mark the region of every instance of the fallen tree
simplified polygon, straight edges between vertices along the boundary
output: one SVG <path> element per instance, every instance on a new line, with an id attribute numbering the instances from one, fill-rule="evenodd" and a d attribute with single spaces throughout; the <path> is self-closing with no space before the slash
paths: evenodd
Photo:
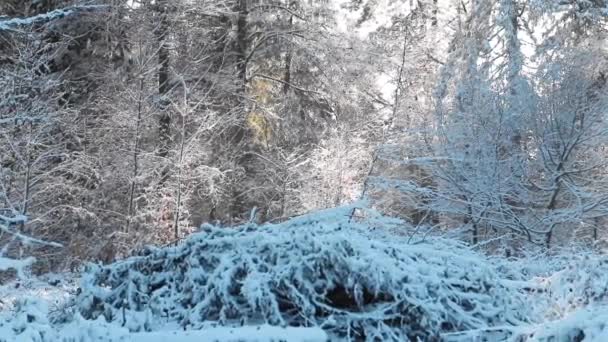
<path id="1" fill-rule="evenodd" d="M 250 224 L 228 229 L 209 226 L 176 246 L 163 248 L 149 248 L 125 260 L 106 266 L 91 265 L 83 277 L 82 292 L 78 298 L 80 314 L 87 319 L 105 318 L 108 322 L 117 322 L 133 331 L 150 331 L 158 323 L 177 322 L 185 329 L 198 329 L 211 322 L 223 325 L 244 325 L 267 324 L 283 326 L 321 327 L 332 336 L 352 340 L 441 340 L 441 334 L 495 326 L 513 326 L 527 321 L 525 297 L 520 290 L 504 281 L 484 259 L 464 246 L 452 241 L 435 240 L 409 245 L 407 239 L 386 233 L 384 228 L 404 223 L 368 213 L 367 219 L 350 222 L 348 217 L 353 208 L 347 207 L 296 218 L 280 224 L 258 226 Z"/>

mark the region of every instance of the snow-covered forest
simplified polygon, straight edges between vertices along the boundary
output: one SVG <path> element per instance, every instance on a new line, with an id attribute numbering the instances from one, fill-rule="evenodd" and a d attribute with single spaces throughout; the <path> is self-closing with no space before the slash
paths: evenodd
<path id="1" fill-rule="evenodd" d="M 0 0 L 0 342 L 103 341 L 260 341 L 507 341 L 608 342 L 608 37 L 608 0 Z"/>

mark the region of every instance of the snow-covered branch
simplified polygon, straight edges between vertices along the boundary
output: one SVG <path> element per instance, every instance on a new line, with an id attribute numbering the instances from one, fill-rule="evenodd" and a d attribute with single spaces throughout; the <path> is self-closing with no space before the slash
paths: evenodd
<path id="1" fill-rule="evenodd" d="M 72 15 L 84 12 L 94 12 L 108 9 L 108 5 L 84 5 L 82 6 L 75 6 L 59 9 L 29 17 L 21 18 L 12 18 L 8 19 L 2 18 L 0 20 L 0 32 L 4 31 L 15 30 L 22 26 L 27 26 L 35 24 L 45 23 Z"/>

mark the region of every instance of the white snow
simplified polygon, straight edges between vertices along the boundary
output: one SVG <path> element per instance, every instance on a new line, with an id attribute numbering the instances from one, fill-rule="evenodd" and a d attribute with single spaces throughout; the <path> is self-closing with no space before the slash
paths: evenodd
<path id="1" fill-rule="evenodd" d="M 95 321 L 77 320 L 58 329 L 52 329 L 48 325 L 31 322 L 29 323 L 21 319 L 12 322 L 12 326 L 0 326 L 0 342 L 68 342 L 79 341 L 86 342 L 90 341 L 105 342 L 217 342 L 328 342 L 328 337 L 320 328 L 297 328 L 291 327 L 283 328 L 266 325 L 241 327 L 219 327 L 193 331 L 168 330 L 152 332 L 131 333 L 125 328 L 119 326 L 107 324 L 101 320 Z M 37 308 L 44 307 L 40 303 Z M 16 335 L 15 331 L 22 331 Z"/>
<path id="2" fill-rule="evenodd" d="M 334 340 L 350 329 L 352 340 L 358 328 L 389 341 L 400 341 L 415 334 L 423 339 L 433 334 L 445 341 L 547 341 L 606 341 L 608 337 L 608 257 L 589 251 L 556 255 L 543 255 L 515 260 L 486 257 L 455 241 L 427 237 L 426 242 L 408 243 L 407 234 L 396 234 L 399 230 L 410 229 L 403 221 L 385 217 L 372 210 L 360 209 L 355 219 L 350 219 L 353 205 L 311 213 L 282 223 L 258 226 L 252 223 L 238 228 L 224 229 L 208 226 L 179 245 L 168 248 L 155 248 L 107 267 L 94 267 L 84 274 L 81 296 L 74 296 L 75 286 L 69 277 L 59 278 L 59 286 L 49 286 L 50 279 L 0 285 L 0 296 L 5 303 L 0 306 L 0 342 L 124 341 L 145 342 L 178 341 L 251 341 L 262 342 L 277 341 L 312 342 Z M 348 305 L 343 307 L 325 297 L 339 285 L 344 287 Z M 393 316 L 405 320 L 403 325 L 388 326 Z M 80 316 L 91 308 L 98 311 L 91 317 Z M 293 313 L 287 313 L 284 307 L 288 301 Z M 381 296 L 375 303 L 369 296 Z"/>
<path id="3" fill-rule="evenodd" d="M 527 337 L 529 341 L 573 341 L 596 342 L 604 342 L 608 341 L 608 307 L 605 306 L 601 307 L 591 307 L 578 310 L 567 315 L 562 319 L 541 324 L 537 326 L 522 328 L 517 336 Z"/>
<path id="4" fill-rule="evenodd" d="M 19 259 L 14 259 L 3 257 L 0 256 L 0 271 L 5 271 L 13 269 L 21 273 L 23 272 L 23 269 L 31 265 L 34 260 L 33 258 Z"/>
<path id="5" fill-rule="evenodd" d="M 229 328 L 231 327 L 222 327 L 210 328 L 198 331 L 169 331 L 142 333 L 133 334 L 131 338 L 132 342 L 171 342 L 175 341 L 184 342 L 199 342 L 210 341 L 235 342 L 265 342 L 274 341 L 297 342 L 325 342 L 329 340 L 327 334 L 318 328 L 301 328 L 297 327 L 283 328 L 267 325 L 252 326 Z"/>

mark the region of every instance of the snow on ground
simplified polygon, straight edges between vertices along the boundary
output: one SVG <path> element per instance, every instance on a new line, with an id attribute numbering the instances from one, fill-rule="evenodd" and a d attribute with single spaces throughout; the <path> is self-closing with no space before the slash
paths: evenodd
<path id="1" fill-rule="evenodd" d="M 282 341 L 305 342 L 355 340 L 362 338 L 371 342 L 376 335 L 387 341 L 400 341 L 414 337 L 447 341 L 525 341 L 608 342 L 608 257 L 589 251 L 576 250 L 552 255 L 540 255 L 514 260 L 485 256 L 456 241 L 430 238 L 412 243 L 408 239 L 393 233 L 396 229 L 407 229 L 406 223 L 368 210 L 357 212 L 357 219 L 350 219 L 354 207 L 341 207 L 295 218 L 283 223 L 258 226 L 252 223 L 229 229 L 206 227 L 177 246 L 151 249 L 109 266 L 88 268 L 77 292 L 75 275 L 64 275 L 22 279 L 0 286 L 0 342 L 51 342 L 96 341 L 100 342 L 225 341 L 259 342 Z"/>
<path id="2" fill-rule="evenodd" d="M 608 341 L 608 306 L 601 306 L 599 307 L 588 307 L 568 313 L 558 320 L 545 322 L 535 326 L 527 327 L 521 327 L 519 334 L 516 335 L 519 341 L 529 341 L 582 342 L 604 342 Z"/>
<path id="3" fill-rule="evenodd" d="M 290 327 L 284 328 L 267 325 L 240 327 L 224 327 L 208 328 L 194 331 L 172 330 L 165 330 L 150 332 L 131 333 L 125 328 L 118 325 L 109 324 L 101 320 L 88 321 L 83 319 L 78 319 L 69 324 L 55 328 L 35 322 L 26 322 L 19 320 L 8 326 L 0 325 L 0 342 L 76 342 L 159 342 L 280 342 L 327 342 L 328 338 L 325 332 L 319 328 L 310 328 Z"/>
<path id="4" fill-rule="evenodd" d="M 297 327 L 289 328 L 283 328 L 267 325 L 260 326 L 240 327 L 230 328 L 222 327 L 210 328 L 198 331 L 170 331 L 139 333 L 134 335 L 131 341 L 136 342 L 174 342 L 172 341 L 187 342 L 215 341 L 238 342 L 265 342 L 274 341 L 297 342 L 325 342 L 329 340 L 325 332 L 318 328 L 301 328 Z"/>
<path id="5" fill-rule="evenodd" d="M 65 304 L 73 295 L 76 291 L 77 287 L 77 275 L 66 273 L 61 275 L 51 274 L 40 277 L 23 277 L 5 284 L 0 284 L 0 312 L 14 309 L 19 300 L 26 298 L 35 298 L 44 302 L 52 309 Z"/>
<path id="6" fill-rule="evenodd" d="M 72 320 L 66 323 L 56 324 L 50 323 L 60 315 L 60 310 L 69 310 L 76 292 L 78 283 L 75 274 L 66 274 L 61 275 L 53 274 L 38 278 L 34 277 L 15 280 L 0 286 L 0 342 L 86 342 L 90 341 L 103 342 L 209 342 L 269 342 L 273 341 L 292 342 L 327 342 L 328 338 L 325 332 L 319 328 L 288 327 L 284 328 L 267 325 L 236 327 L 228 327 L 216 326 L 194 331 L 185 331 L 176 326 L 170 324 L 155 327 L 156 331 L 134 333 L 119 324 L 110 324 L 103 319 L 87 320 L 78 315 L 74 316 Z"/>

